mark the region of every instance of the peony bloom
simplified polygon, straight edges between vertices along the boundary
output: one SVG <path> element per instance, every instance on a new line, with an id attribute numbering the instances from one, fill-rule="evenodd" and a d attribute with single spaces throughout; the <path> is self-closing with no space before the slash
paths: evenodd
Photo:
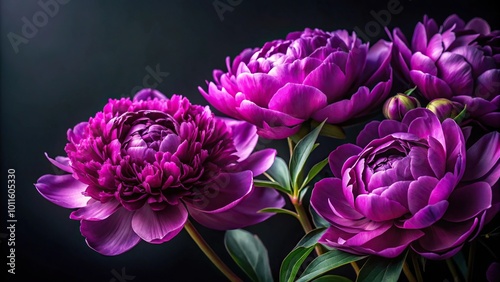
<path id="1" fill-rule="evenodd" d="M 332 225 L 321 238 L 320 243 L 352 253 L 396 257 L 409 246 L 416 252 L 428 259 L 442 259 L 451 257 L 461 249 L 465 242 L 474 238 L 499 210 L 500 194 L 499 190 L 500 162 L 500 133 L 491 131 L 466 150 L 464 133 L 454 120 L 448 118 L 441 124 L 437 117 L 427 109 L 417 108 L 407 113 L 401 122 L 389 120 L 371 122 L 359 133 L 356 144 L 343 144 L 330 154 L 329 161 L 334 177 L 321 180 L 315 186 L 312 193 L 311 203 L 314 209 Z"/>
<path id="2" fill-rule="evenodd" d="M 293 32 L 287 35 L 286 40 L 276 40 L 265 43 L 262 48 L 246 49 L 231 62 L 228 57 L 226 61 L 228 71 L 215 70 L 213 74 L 214 82 L 208 82 L 208 91 L 198 88 L 210 104 L 228 116 L 247 121 L 257 126 L 259 135 L 266 138 L 279 139 L 288 137 L 298 132 L 302 123 L 310 119 L 321 122 L 327 119 L 329 124 L 340 124 L 354 118 L 368 115 L 384 102 L 392 86 L 392 69 L 390 65 L 391 44 L 381 40 L 370 48 L 368 44 L 363 44 L 354 32 L 351 36 L 344 30 L 327 32 L 317 29 L 306 29 L 302 32 Z"/>
<path id="3" fill-rule="evenodd" d="M 146 89 L 139 92 L 133 99 L 110 100 L 103 110 L 87 122 L 83 122 L 68 130 L 67 157 L 47 158 L 56 166 L 70 174 L 41 176 L 35 185 L 38 191 L 48 200 L 63 207 L 77 209 L 71 213 L 70 218 L 81 221 L 81 232 L 91 248 L 104 255 L 115 255 L 125 252 L 142 240 L 156 244 L 168 241 L 178 234 L 183 227 L 189 215 L 205 226 L 216 229 L 233 229 L 261 222 L 270 216 L 256 212 L 264 207 L 283 207 L 284 201 L 275 190 L 253 187 L 253 177 L 262 173 L 272 165 L 276 152 L 272 148 L 252 153 L 257 141 L 256 128 L 248 123 L 215 117 L 208 108 L 192 104 L 185 98 L 175 95 L 168 99 L 158 91 Z"/>
<path id="4" fill-rule="evenodd" d="M 467 106 L 467 111 L 470 116 L 469 120 L 473 120 L 485 127 L 500 130 L 500 30 L 491 31 L 490 27 L 487 22 L 480 18 L 475 18 L 466 23 L 456 15 L 452 15 L 444 21 L 443 25 L 439 27 L 434 20 L 425 16 L 422 22 L 416 25 L 411 42 L 407 40 L 401 30 L 397 28 L 393 31 L 394 51 L 393 59 L 395 64 L 395 68 L 407 83 L 416 85 L 423 96 L 428 100 L 439 98 L 444 98 L 453 100 Z"/>

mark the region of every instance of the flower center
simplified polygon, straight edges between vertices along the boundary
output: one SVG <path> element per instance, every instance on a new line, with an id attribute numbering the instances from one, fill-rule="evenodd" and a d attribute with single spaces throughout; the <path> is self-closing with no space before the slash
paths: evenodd
<path id="1" fill-rule="evenodd" d="M 176 120 L 168 114 L 158 111 L 144 110 L 136 112 L 127 112 L 117 118 L 115 122 L 118 126 L 119 130 L 117 138 L 122 145 L 123 154 L 131 156 L 132 160 L 136 162 L 143 162 L 145 161 L 151 163 L 155 161 L 154 157 L 157 152 L 167 152 L 174 153 L 180 143 L 180 139 L 177 134 L 178 124 Z"/>

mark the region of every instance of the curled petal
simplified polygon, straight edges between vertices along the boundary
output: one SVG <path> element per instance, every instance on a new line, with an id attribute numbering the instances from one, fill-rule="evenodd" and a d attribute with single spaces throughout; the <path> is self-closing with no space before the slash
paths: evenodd
<path id="1" fill-rule="evenodd" d="M 35 186 L 41 195 L 48 200 L 60 206 L 67 208 L 80 208 L 86 205 L 90 198 L 82 194 L 86 189 L 89 186 L 77 180 L 70 174 L 65 175 L 45 175 L 39 178 Z"/>
<path id="2" fill-rule="evenodd" d="M 150 243 L 159 244 L 168 241 L 177 235 L 183 228 L 188 216 L 188 212 L 182 204 L 178 205 L 168 205 L 163 209 L 159 211 L 153 211 L 149 205 L 145 204 L 142 208 L 136 211 L 131 221 L 131 226 L 135 233 L 145 241 Z"/>

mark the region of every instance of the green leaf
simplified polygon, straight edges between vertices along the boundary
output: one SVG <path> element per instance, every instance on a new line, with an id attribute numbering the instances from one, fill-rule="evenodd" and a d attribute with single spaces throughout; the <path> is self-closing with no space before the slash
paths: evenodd
<path id="1" fill-rule="evenodd" d="M 231 230 L 226 231 L 224 241 L 226 248 L 233 259 L 250 278 L 253 281 L 273 281 L 269 261 L 267 250 L 258 237 L 245 230 L 239 229 Z"/>
<path id="2" fill-rule="evenodd" d="M 283 261 L 280 270 L 280 281 L 284 282 L 285 281 L 294 281 L 295 278 L 301 266 L 305 260 L 312 251 L 320 238 L 327 229 L 321 228 L 311 231 L 303 237 L 292 251 L 287 256 Z"/>
<path id="3" fill-rule="evenodd" d="M 294 212 L 286 209 L 276 208 L 265 208 L 258 211 L 260 213 L 278 213 L 287 214 L 292 216 L 296 218 L 298 218 L 298 215 Z"/>
<path id="4" fill-rule="evenodd" d="M 282 158 L 278 157 L 276 157 L 274 162 L 272 166 L 267 170 L 267 174 L 269 174 L 275 182 L 279 183 L 282 187 L 291 192 L 290 179 L 290 173 L 288 167 L 286 163 Z"/>
<path id="5" fill-rule="evenodd" d="M 460 124 L 466 116 L 467 112 L 467 106 L 465 105 L 461 112 L 456 116 L 453 118 L 457 124 Z"/>
<path id="6" fill-rule="evenodd" d="M 369 282 L 374 282 L 379 281 L 383 282 L 398 281 L 403 265 L 404 261 L 406 260 L 407 252 L 395 258 L 391 259 L 375 256 L 371 256 L 366 262 L 360 270 L 357 281 L 358 282 L 364 281 Z"/>
<path id="7" fill-rule="evenodd" d="M 314 247 L 302 247 L 296 248 L 289 253 L 283 261 L 280 270 L 280 282 L 293 282 L 300 268 L 300 267 L 308 256 L 313 251 Z"/>
<path id="8" fill-rule="evenodd" d="M 326 228 L 330 226 L 330 223 L 324 219 L 310 206 L 309 208 L 310 212 L 314 225 L 318 228 Z"/>
<path id="9" fill-rule="evenodd" d="M 365 256 L 360 256 L 351 254 L 337 250 L 333 250 L 327 252 L 313 260 L 305 270 L 301 276 L 296 282 L 304 282 L 309 281 L 327 272 L 336 268 L 355 261 L 365 258 Z"/>
<path id="10" fill-rule="evenodd" d="M 345 277 L 337 275 L 327 275 L 323 276 L 312 281 L 315 282 L 351 282 L 353 281 Z"/>
<path id="11" fill-rule="evenodd" d="M 314 165 L 310 170 L 303 183 L 301 187 L 301 189 L 307 185 L 313 179 L 328 163 L 328 158 L 325 158 L 325 159 Z"/>
<path id="12" fill-rule="evenodd" d="M 414 87 L 405 91 L 404 94 L 408 96 L 410 96 L 417 88 L 417 86 Z"/>
<path id="13" fill-rule="evenodd" d="M 466 278 L 468 275 L 468 269 L 466 260 L 462 252 L 458 252 L 457 254 L 452 257 L 453 260 L 456 265 L 460 271 L 462 275 L 462 276 Z"/>
<path id="14" fill-rule="evenodd" d="M 309 190 L 310 186 L 306 186 L 308 187 L 301 188 L 301 190 L 299 192 L 299 202 L 302 202 L 305 196 Z"/>
<path id="15" fill-rule="evenodd" d="M 337 139 L 345 139 L 346 137 L 344 130 L 340 126 L 331 124 L 324 124 L 319 134 L 323 136 L 324 136 Z M 320 123 L 316 121 L 312 121 L 311 124 L 313 126 L 318 126 Z"/>
<path id="16" fill-rule="evenodd" d="M 291 177 L 292 183 L 294 187 L 300 187 L 299 176 L 303 169 L 310 154 L 315 147 L 315 143 L 321 129 L 325 122 L 323 122 L 313 130 L 297 143 L 293 151 L 290 161 L 290 167 Z"/>
<path id="17" fill-rule="evenodd" d="M 278 182 L 266 181 L 267 180 L 254 179 L 253 182 L 255 186 L 259 187 L 263 187 L 272 188 L 278 190 L 287 194 L 289 194 L 291 191 L 281 186 Z"/>

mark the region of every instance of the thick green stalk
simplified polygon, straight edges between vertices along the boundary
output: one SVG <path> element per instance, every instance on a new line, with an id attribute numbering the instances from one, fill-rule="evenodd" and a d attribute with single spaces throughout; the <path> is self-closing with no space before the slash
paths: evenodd
<path id="1" fill-rule="evenodd" d="M 200 248 L 210 260 L 229 280 L 233 282 L 243 282 L 237 275 L 232 272 L 229 268 L 218 256 L 202 237 L 200 233 L 196 229 L 189 220 L 188 220 L 184 226 L 184 228 Z"/>

